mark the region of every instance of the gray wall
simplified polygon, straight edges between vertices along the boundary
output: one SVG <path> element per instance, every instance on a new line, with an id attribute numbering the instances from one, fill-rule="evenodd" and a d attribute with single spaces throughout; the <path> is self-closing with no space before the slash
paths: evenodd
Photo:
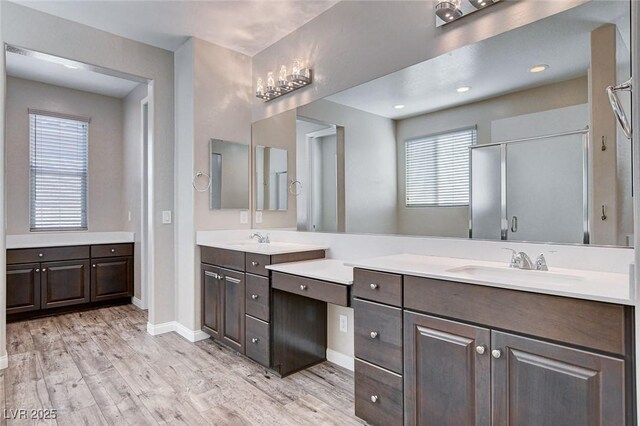
<path id="1" fill-rule="evenodd" d="M 320 100 L 298 108 L 298 116 L 309 118 L 345 127 L 345 177 L 346 209 L 346 231 L 352 233 L 397 233 L 397 185 L 395 130 L 393 120 L 324 100 Z"/>
<path id="2" fill-rule="evenodd" d="M 148 88 L 146 84 L 141 84 L 132 91 L 123 101 L 124 105 L 123 112 L 124 140 L 124 161 L 123 188 L 124 204 L 123 213 L 127 215 L 125 222 L 125 230 L 135 234 L 134 262 L 134 297 L 141 299 L 141 267 L 142 263 L 141 252 L 141 236 L 143 228 L 142 205 L 143 165 L 142 122 L 141 101 L 148 96 Z M 131 212 L 131 220 L 128 219 L 128 212 Z"/>
<path id="3" fill-rule="evenodd" d="M 92 118 L 89 127 L 88 196 L 88 231 L 120 231 L 124 229 L 126 213 L 123 192 L 124 159 L 123 148 L 123 99 L 94 94 L 8 76 L 7 81 L 6 115 L 7 125 L 6 162 L 7 184 L 7 234 L 24 234 L 30 232 L 29 215 L 29 122 L 28 109 L 30 108 Z"/>
<path id="4" fill-rule="evenodd" d="M 405 151 L 404 140 L 477 125 L 477 144 L 492 143 L 491 124 L 493 120 L 586 103 L 588 99 L 587 78 L 582 77 L 509 94 L 453 108 L 396 121 L 398 184 L 398 232 L 401 234 L 458 237 L 468 237 L 469 207 L 406 208 L 404 201 L 406 197 L 405 184 Z"/>
<path id="5" fill-rule="evenodd" d="M 123 38 L 103 31 L 36 11 L 10 2 L 2 2 L 2 38 L 5 43 L 115 70 L 153 80 L 153 126 L 154 130 L 152 154 L 154 164 L 153 175 L 153 204 L 152 208 L 154 236 L 153 247 L 153 277 L 150 301 L 149 322 L 154 325 L 174 320 L 174 234 L 173 225 L 163 225 L 161 211 L 174 209 L 174 128 L 173 53 L 168 51 Z"/>

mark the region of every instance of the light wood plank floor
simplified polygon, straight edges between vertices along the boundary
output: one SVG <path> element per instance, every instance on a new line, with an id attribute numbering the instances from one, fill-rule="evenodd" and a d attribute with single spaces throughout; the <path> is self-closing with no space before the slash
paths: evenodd
<path id="1" fill-rule="evenodd" d="M 146 333 L 146 312 L 128 305 L 7 324 L 7 339 L 9 368 L 0 373 L 0 412 L 2 424 L 84 424 L 89 425 L 112 424 L 133 425 L 156 424 L 223 425 L 354 425 L 363 423 L 354 416 L 352 373 L 327 362 L 281 380 L 262 367 L 209 339 L 192 345 L 174 332 L 154 337 Z M 57 409 L 57 420 L 41 421 L 4 419 L 17 409 L 52 409 Z"/>

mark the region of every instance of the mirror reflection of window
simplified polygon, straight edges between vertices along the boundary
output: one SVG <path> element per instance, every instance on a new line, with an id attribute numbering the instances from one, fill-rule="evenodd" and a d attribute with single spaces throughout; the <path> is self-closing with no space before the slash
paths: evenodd
<path id="1" fill-rule="evenodd" d="M 234 142 L 212 139 L 210 143 L 210 169 L 209 173 L 211 178 L 210 195 L 210 209 L 214 210 L 227 209 L 234 209 L 245 210 L 249 209 L 249 145 Z"/>
<path id="2" fill-rule="evenodd" d="M 289 185 L 288 170 L 288 150 L 261 146 L 257 146 L 255 150 L 256 200 L 256 210 L 260 211 L 264 210 L 273 211 L 286 211 L 288 208 L 288 189 Z"/>

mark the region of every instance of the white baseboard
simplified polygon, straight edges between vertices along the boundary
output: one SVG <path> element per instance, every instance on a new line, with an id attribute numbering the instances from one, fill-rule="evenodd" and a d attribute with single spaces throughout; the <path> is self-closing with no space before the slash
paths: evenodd
<path id="1" fill-rule="evenodd" d="M 140 309 L 144 310 L 148 309 L 147 308 L 143 303 L 141 299 L 134 297 L 132 297 L 132 301 L 131 299 L 132 304 Z"/>
<path id="2" fill-rule="evenodd" d="M 327 348 L 326 355 L 327 361 L 331 362 L 337 365 L 347 369 L 354 372 L 354 359 L 353 357 L 331 349 Z"/>
<path id="3" fill-rule="evenodd" d="M 0 356 L 0 369 L 6 369 L 8 366 L 8 355 L 6 350 L 2 356 Z"/>
<path id="4" fill-rule="evenodd" d="M 173 321 L 155 325 L 147 323 L 147 331 L 149 334 L 154 336 L 171 332 L 175 332 L 192 343 L 209 338 L 207 334 L 201 330 L 192 330 L 175 321 Z"/>

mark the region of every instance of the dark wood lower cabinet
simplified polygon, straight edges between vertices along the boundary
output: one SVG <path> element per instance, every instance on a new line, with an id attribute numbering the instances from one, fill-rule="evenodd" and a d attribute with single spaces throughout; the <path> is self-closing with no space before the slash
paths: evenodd
<path id="1" fill-rule="evenodd" d="M 245 274 L 221 268 L 219 270 L 221 277 L 223 305 L 222 306 L 222 326 L 221 339 L 224 343 L 242 353 L 244 353 L 245 341 L 244 337 L 245 333 Z"/>
<path id="2" fill-rule="evenodd" d="M 35 311 L 40 309 L 40 263 L 32 263 L 34 264 L 7 265 L 6 288 L 6 312 L 8 315 L 16 313 Z"/>
<path id="3" fill-rule="evenodd" d="M 411 425 L 456 426 L 487 425 L 491 424 L 491 390 L 490 361 L 491 334 L 488 329 L 405 311 L 404 318 L 404 367 L 405 423 Z"/>
<path id="4" fill-rule="evenodd" d="M 206 333 L 215 338 L 220 338 L 222 319 L 221 313 L 222 301 L 222 285 L 219 273 L 219 268 L 212 266 L 202 264 L 201 271 L 202 295 L 202 317 L 203 329 Z"/>
<path id="5" fill-rule="evenodd" d="M 498 358 L 492 357 L 494 426 L 506 425 L 625 425 L 625 367 L 624 360 L 607 356 L 501 332 L 492 331 L 492 347 Z"/>
<path id="6" fill-rule="evenodd" d="M 91 302 L 127 297 L 132 294 L 133 289 L 132 274 L 132 257 L 112 257 L 114 258 L 94 259 L 92 263 L 91 282 Z"/>
<path id="7" fill-rule="evenodd" d="M 41 264 L 41 307 L 45 309 L 84 303 L 90 302 L 90 261 L 88 260 L 82 260 L 58 262 L 47 262 Z"/>

